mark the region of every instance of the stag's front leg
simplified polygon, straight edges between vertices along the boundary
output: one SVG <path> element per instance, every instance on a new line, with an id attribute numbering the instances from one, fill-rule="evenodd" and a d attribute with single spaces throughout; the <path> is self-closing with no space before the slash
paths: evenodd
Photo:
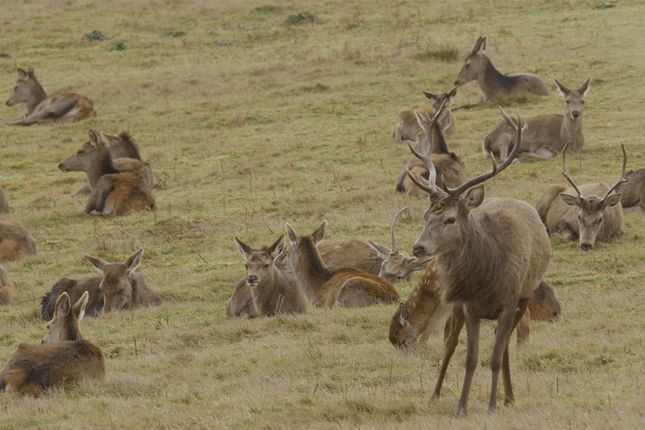
<path id="1" fill-rule="evenodd" d="M 505 308 L 498 317 L 498 322 L 496 330 L 495 342 L 490 363 L 492 375 L 490 400 L 488 410 L 489 414 L 496 410 L 496 405 L 497 385 L 501 368 L 504 353 L 507 349 L 510 337 L 516 323 L 516 308 Z M 508 383 L 510 386 L 510 370 L 508 376 Z"/>
<path id="2" fill-rule="evenodd" d="M 467 406 L 470 388 L 472 380 L 478 361 L 478 349 L 480 326 L 480 319 L 470 314 L 466 309 L 465 317 L 465 321 L 467 332 L 467 354 L 465 366 L 465 376 L 461 394 L 457 409 L 456 416 L 465 416 L 467 413 Z"/>
<path id="3" fill-rule="evenodd" d="M 510 344 L 510 339 L 504 351 L 502 374 L 505 392 L 505 405 L 512 405 L 514 402 L 514 396 L 512 386 L 510 371 L 510 366 L 508 345 Z M 518 309 L 515 316 L 515 326 L 517 326 L 518 334 L 518 345 L 520 338 L 520 322 L 524 322 L 524 318 L 528 315 L 530 315 L 528 305 L 529 300 L 522 300 L 518 305 Z M 528 339 L 528 325 L 526 334 Z M 511 335 L 509 334 L 509 340 Z"/>
<path id="4" fill-rule="evenodd" d="M 440 397 L 440 393 L 443 381 L 444 381 L 447 368 L 457 345 L 459 336 L 464 324 L 464 315 L 462 309 L 454 309 L 452 314 L 446 322 L 444 333 L 444 353 L 441 368 L 432 398 L 433 401 Z"/>

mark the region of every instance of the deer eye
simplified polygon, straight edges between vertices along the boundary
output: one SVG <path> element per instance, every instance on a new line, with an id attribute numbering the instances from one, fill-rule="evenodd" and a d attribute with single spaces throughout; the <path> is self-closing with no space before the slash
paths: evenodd
<path id="1" fill-rule="evenodd" d="M 445 224 L 454 224 L 456 222 L 456 218 L 455 217 L 452 217 L 448 218 L 445 222 Z"/>
<path id="2" fill-rule="evenodd" d="M 244 265 L 247 270 L 249 268 L 248 264 L 246 264 Z"/>
<path id="3" fill-rule="evenodd" d="M 268 268 L 269 266 L 269 264 L 264 264 L 263 266 L 264 268 Z"/>

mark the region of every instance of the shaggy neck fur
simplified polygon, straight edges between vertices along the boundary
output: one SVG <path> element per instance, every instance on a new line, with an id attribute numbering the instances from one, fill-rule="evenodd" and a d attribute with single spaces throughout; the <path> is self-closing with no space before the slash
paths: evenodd
<path id="1" fill-rule="evenodd" d="M 484 71 L 478 77 L 477 81 L 480 87 L 485 94 L 487 98 L 491 99 L 500 94 L 508 92 L 512 87 L 514 83 L 514 79 L 503 74 L 496 69 L 488 58 L 485 58 Z"/>
<path id="2" fill-rule="evenodd" d="M 26 115 L 30 115 L 41 102 L 47 98 L 46 93 L 43 88 L 38 81 L 33 77 L 29 85 L 30 86 L 31 96 L 30 100 L 26 103 L 28 111 Z"/>
<path id="3" fill-rule="evenodd" d="M 103 174 L 120 173 L 113 165 L 111 156 L 107 148 L 101 148 L 96 154 L 92 162 L 88 171 L 86 171 L 88 181 L 93 188 Z"/>

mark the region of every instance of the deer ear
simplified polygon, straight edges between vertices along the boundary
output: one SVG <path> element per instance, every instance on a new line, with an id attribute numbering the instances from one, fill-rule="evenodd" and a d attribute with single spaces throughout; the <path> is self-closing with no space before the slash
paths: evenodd
<path id="1" fill-rule="evenodd" d="M 580 204 L 580 199 L 579 197 L 567 194 L 562 193 L 561 192 L 560 197 L 564 203 L 570 206 L 579 206 Z"/>
<path id="2" fill-rule="evenodd" d="M 429 92 L 423 91 L 423 94 L 429 99 L 434 101 L 435 100 L 437 96 L 434 94 Z"/>
<path id="3" fill-rule="evenodd" d="M 17 75 L 18 79 L 26 79 L 28 76 L 28 72 L 21 68 L 17 68 Z"/>
<path id="4" fill-rule="evenodd" d="M 71 306 L 69 297 L 67 293 L 63 292 L 58 298 L 55 305 L 55 319 L 65 318 L 69 314 Z"/>
<path id="5" fill-rule="evenodd" d="M 128 259 L 125 263 L 126 266 L 126 270 L 131 273 L 137 268 L 140 263 L 142 257 L 144 252 L 144 248 L 141 248 L 134 254 L 130 257 Z"/>
<path id="6" fill-rule="evenodd" d="M 391 251 L 386 247 L 382 245 L 375 243 L 370 240 L 368 240 L 368 245 L 378 254 L 379 258 L 386 259 L 389 257 Z"/>
<path id="7" fill-rule="evenodd" d="M 616 205 L 620 202 L 622 195 L 621 193 L 617 193 L 611 195 L 604 200 L 603 205 L 605 207 L 611 207 Z"/>
<path id="8" fill-rule="evenodd" d="M 283 246 L 283 241 L 284 235 L 281 235 L 269 248 L 268 250 L 270 255 L 274 258 L 282 251 Z"/>
<path id="9" fill-rule="evenodd" d="M 586 96 L 588 93 L 590 89 L 590 86 L 591 80 L 589 77 L 585 82 L 578 90 L 578 92 L 584 96 Z"/>
<path id="10" fill-rule="evenodd" d="M 555 82 L 557 92 L 563 97 L 566 97 L 570 91 L 570 90 L 556 79 L 554 79 L 554 84 Z"/>
<path id="11" fill-rule="evenodd" d="M 102 142 L 100 134 L 96 130 L 90 129 L 88 131 L 88 135 L 89 139 L 92 144 L 97 146 Z"/>
<path id="12" fill-rule="evenodd" d="M 485 54 L 486 46 L 486 37 L 480 37 L 477 42 L 473 51 L 474 55 L 483 55 Z"/>
<path id="13" fill-rule="evenodd" d="M 479 206 L 483 201 L 485 194 L 485 189 L 483 185 L 479 185 L 469 190 L 465 196 L 464 201 L 466 205 L 469 210 L 473 209 Z"/>
<path id="14" fill-rule="evenodd" d="M 285 229 L 287 234 L 287 237 L 293 246 L 296 243 L 298 236 L 294 230 L 290 225 L 291 224 L 286 223 L 285 225 Z"/>
<path id="15" fill-rule="evenodd" d="M 87 256 L 84 257 L 85 261 L 89 262 L 91 264 L 101 272 L 103 272 L 104 268 L 108 264 L 102 260 L 98 258 L 87 255 Z"/>
<path id="16" fill-rule="evenodd" d="M 238 237 L 234 237 L 234 240 L 237 246 L 240 251 L 245 257 L 249 255 L 252 251 L 252 248 L 250 247 L 239 239 Z"/>
<path id="17" fill-rule="evenodd" d="M 398 311 L 398 316 L 399 324 L 404 327 L 406 327 L 409 323 L 409 314 L 406 308 L 404 303 L 400 303 Z"/>
<path id="18" fill-rule="evenodd" d="M 82 320 L 85 315 L 85 311 L 87 304 L 89 300 L 89 292 L 85 291 L 81 297 L 74 305 L 72 309 L 77 318 L 78 321 Z"/>
<path id="19" fill-rule="evenodd" d="M 326 231 L 327 225 L 327 221 L 323 220 L 319 227 L 312 233 L 312 237 L 317 245 L 318 244 L 324 239 L 324 238 Z"/>

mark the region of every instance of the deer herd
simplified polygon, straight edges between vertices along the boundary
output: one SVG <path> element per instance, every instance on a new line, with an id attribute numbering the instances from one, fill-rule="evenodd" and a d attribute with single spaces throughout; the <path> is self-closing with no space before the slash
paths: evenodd
<path id="1" fill-rule="evenodd" d="M 545 96 L 550 93 L 539 77 L 528 73 L 500 74 L 486 54 L 486 37 L 480 37 L 466 58 L 451 91 L 439 93 L 423 92 L 433 107 L 400 111 L 392 137 L 395 143 L 407 144 L 411 154 L 396 180 L 395 193 L 430 197 L 418 238 L 409 253 L 397 247 L 396 224 L 408 207 L 399 209 L 390 222 L 391 248 L 368 240 L 324 241 L 328 223 L 324 220 L 312 233 L 300 236 L 290 224 L 271 245 L 254 248 L 235 236 L 234 242 L 244 258 L 246 273 L 235 286 L 226 307 L 227 316 L 253 318 L 284 313 L 306 313 L 311 306 L 324 308 L 397 305 L 389 327 L 389 341 L 399 349 L 425 344 L 436 327 L 444 323 L 444 354 L 433 396 L 439 398 L 446 372 L 464 325 L 466 330 L 465 375 L 456 415 L 466 415 L 473 374 L 477 368 L 481 320 L 497 320 L 490 365 L 491 379 L 488 409 L 491 413 L 497 408 L 497 385 L 501 370 L 505 405 L 514 401 L 509 358 L 509 342 L 517 326 L 517 344 L 528 343 L 530 319 L 556 319 L 562 309 L 545 275 L 552 252 L 549 235 L 556 233 L 569 240 L 579 240 L 580 249 L 590 251 L 596 243 L 620 238 L 624 230 L 623 208 L 637 206 L 645 209 L 645 169 L 626 172 L 627 154 L 622 146 L 622 166 L 618 179 L 611 187 L 601 182 L 577 184 L 568 172 L 567 153 L 583 151 L 585 142 L 582 127 L 583 104 L 592 84 L 590 78 L 574 90 L 555 80 L 556 91 L 566 100 L 564 113 L 513 119 L 500 108 L 501 122 L 485 136 L 482 147 L 491 160 L 491 170 L 468 179 L 465 162 L 448 148 L 446 136 L 457 134 L 455 116 L 450 107 L 459 86 L 476 80 L 487 101 L 511 101 L 526 94 Z M 98 317 L 104 313 L 162 304 L 162 300 L 137 269 L 144 253 L 142 248 L 121 264 L 86 255 L 85 259 L 100 275 L 85 279 L 61 278 L 42 299 L 40 315 L 48 324 L 48 333 L 40 344 L 21 344 L 0 373 L 0 390 L 10 387 L 17 392 L 37 396 L 52 388 L 64 389 L 85 381 L 103 379 L 106 363 L 100 347 L 82 338 L 78 324 L 86 316 Z M 156 211 L 152 171 L 128 133 L 114 135 L 89 129 L 89 137 L 76 152 L 57 166 L 64 172 L 85 172 L 88 183 L 74 194 L 87 197 L 85 213 L 106 216 L 122 216 L 135 211 Z M 88 97 L 72 93 L 46 94 L 31 67 L 17 69 L 18 79 L 6 106 L 26 103 L 27 114 L 6 124 L 26 126 L 51 121 L 77 121 L 96 115 Z M 571 188 L 556 184 L 545 189 L 536 206 L 512 198 L 485 197 L 484 183 L 525 158 L 548 160 L 560 153 L 562 157 L 562 173 Z M 36 245 L 29 231 L 12 219 L 4 191 L 0 188 L 0 262 L 18 261 L 36 255 Z M 6 271 L 0 266 L 0 305 L 10 305 L 16 291 Z M 395 284 L 420 271 L 418 286 L 403 303 Z"/>

